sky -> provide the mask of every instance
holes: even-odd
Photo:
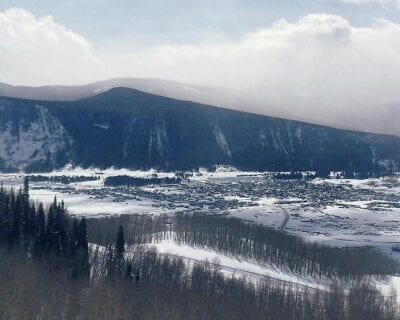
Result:
[[[11,0],[1,0],[0,5],[0,82],[20,85],[79,84],[116,77],[133,77],[160,78],[201,85],[225,87],[243,90],[269,105],[294,110],[298,113],[318,113],[322,115],[333,110],[342,116],[350,109],[356,114],[377,115],[380,107],[400,113],[396,107],[400,102],[400,0],[262,0],[204,0],[200,1],[182,0]]]
[[[0,55],[0,61],[7,72],[0,75],[0,81],[33,85],[62,83],[67,84],[81,83],[110,77],[127,76],[140,77],[144,76],[173,78],[177,80],[203,84],[237,86],[238,79],[231,79],[215,76],[214,81],[196,74],[198,70],[187,70],[187,74],[176,74],[175,61],[188,54],[199,54],[197,62],[200,68],[218,63],[223,67],[225,60],[233,60],[237,49],[252,37],[261,37],[262,32],[274,33],[259,40],[265,42],[279,35],[283,20],[292,25],[301,24],[310,15],[332,15],[338,20],[346,20],[350,31],[356,28],[371,28],[376,31],[384,22],[400,24],[400,0],[290,0],[286,1],[272,0],[205,0],[199,1],[183,0],[1,0],[0,5],[0,45],[3,51]],[[315,34],[327,28],[334,28],[335,19],[326,19],[325,24],[319,23],[320,30],[315,30]],[[315,40],[315,35],[310,34],[303,39],[305,44]],[[260,48],[249,48],[249,58]],[[62,60],[66,72],[60,67],[52,67]],[[221,61],[207,61],[217,59],[218,49],[222,51],[220,55]],[[296,39],[286,39],[287,45],[294,43]],[[256,78],[251,83],[259,83],[264,79]],[[271,59],[266,49],[265,60]],[[246,68],[237,61],[237,68]],[[87,66],[83,75],[81,65]],[[70,70],[71,63],[78,65]]]

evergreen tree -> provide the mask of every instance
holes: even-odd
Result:
[[[68,238],[67,233],[68,225],[67,227],[68,222],[66,216],[65,208],[63,204],[63,202],[62,201],[60,205],[56,203],[55,204],[56,211],[55,220],[55,238],[57,242],[56,243],[57,245],[56,252],[58,256],[66,256],[66,255],[68,251]]]
[[[46,213],[42,204],[40,203],[36,213],[36,208],[33,202],[29,202],[29,185],[26,179],[24,189],[20,189],[16,195],[13,189],[6,191],[0,186],[0,242],[5,242],[9,244],[10,249],[22,249],[29,259],[33,258],[37,262],[43,261],[45,257],[47,262],[51,262],[48,266],[67,269],[66,266],[72,266],[72,274],[79,277],[84,276],[88,279],[90,274],[88,241],[85,218],[79,221],[74,219],[72,231],[70,227],[70,220],[63,202],[58,203],[56,197],[49,207],[46,221]]]
[[[77,276],[88,277],[90,272],[89,262],[88,245],[88,239],[87,235],[86,222],[85,218],[81,218],[78,228],[77,245],[76,254],[77,272]]]
[[[122,273],[122,267],[124,260],[125,246],[124,233],[123,228],[121,225],[118,230],[117,235],[115,249],[115,258],[116,268],[117,270],[119,275],[123,274]]]
[[[10,197],[6,194],[4,188],[3,190],[3,186],[1,186],[0,197],[0,242],[6,242],[8,239],[11,228],[10,204]]]
[[[126,279],[131,280],[133,276],[132,273],[132,264],[130,263],[128,263],[126,269],[125,275]]]
[[[17,195],[12,202],[13,208],[12,228],[11,229],[9,235],[9,244],[11,247],[16,246],[18,246],[20,242],[21,232],[21,227],[22,199],[22,193],[21,189],[20,189]]]
[[[36,208],[34,204],[33,203],[30,207],[28,219],[28,226],[27,231],[28,233],[31,238],[34,237],[34,236],[36,232]]]
[[[54,253],[58,254],[58,241],[56,233],[56,219],[57,201],[55,196],[53,202],[51,205],[50,204],[47,215],[46,232],[46,248],[47,254]]]
[[[29,182],[29,177],[26,176],[24,179],[24,181],[23,194],[27,201],[29,202],[29,189],[30,191]]]
[[[114,253],[114,249],[113,251],[111,244],[110,246],[109,244],[108,249],[106,256],[106,264],[105,266],[106,270],[106,274],[109,279],[112,279],[114,276],[115,272]]]
[[[124,259],[125,248],[124,231],[122,226],[119,226],[119,228],[117,234],[115,250],[115,257],[117,261],[118,262],[122,262]]]
[[[40,203],[38,209],[35,226],[35,231],[34,249],[34,253],[36,257],[40,257],[43,253],[45,251],[47,238],[46,237],[46,219],[44,210],[43,205],[44,204]]]
[[[79,223],[77,218],[74,218],[73,220],[71,233],[70,237],[69,250],[69,255],[72,259],[73,258],[77,255],[76,254],[78,246],[79,236],[79,228],[78,223]]]
[[[88,240],[86,222],[85,217],[80,220],[78,232],[78,248],[81,248],[85,250],[86,252],[88,249]]]

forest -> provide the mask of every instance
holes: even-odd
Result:
[[[111,176],[106,178],[103,185],[112,187],[119,186],[144,186],[149,185],[172,184],[178,184],[183,180],[179,177],[173,177],[171,178],[167,177],[163,178],[153,177],[146,178],[132,177],[124,175],[117,176]]]
[[[29,181],[36,182],[43,182],[58,183],[65,184],[82,182],[99,180],[100,178],[97,176],[77,176],[79,175],[71,176],[62,175],[58,176],[57,176],[35,175],[29,175],[28,177]]]
[[[398,264],[370,249],[351,251],[308,244],[299,239],[280,232],[222,217],[211,216],[143,217],[138,216],[102,219],[78,219],[70,216],[64,204],[56,199],[48,205],[33,202],[29,196],[29,183],[27,179],[19,191],[0,188],[0,319],[240,319],[323,319],[375,320],[386,319],[400,319],[396,295],[384,296],[367,281],[367,276],[372,274],[384,276],[396,272]],[[255,283],[242,278],[227,277],[222,274],[218,266],[205,262],[189,266],[184,259],[161,254],[143,243],[173,236],[178,242],[211,247],[222,252],[281,265],[291,269],[333,278],[329,289],[323,290],[300,288],[267,280]],[[356,264],[361,268],[361,272],[354,269]],[[336,259],[329,259],[332,254]]]
[[[171,239],[180,244],[211,249],[221,253],[245,259],[250,259],[263,264],[272,265],[300,274],[304,274],[323,279],[340,279],[340,281],[350,281],[370,275],[381,276],[395,274],[398,270],[397,262],[376,250],[370,247],[338,248],[306,242],[299,237],[259,225],[247,223],[240,219],[226,217],[221,215],[189,214],[172,216],[168,216],[124,215],[117,217],[92,218],[87,220],[89,238],[91,242],[100,244],[105,246],[113,240],[113,232],[122,224],[125,228],[126,240],[129,245],[133,245],[159,242],[163,240]]]

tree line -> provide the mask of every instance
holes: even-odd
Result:
[[[182,177],[179,176],[175,177],[165,177],[161,178],[157,177],[148,177],[144,178],[127,176],[128,175],[121,175],[117,176],[111,176],[106,178],[103,185],[112,187],[121,186],[138,186],[156,185],[167,184],[178,184],[182,181]]]
[[[212,319],[335,320],[400,320],[395,296],[385,297],[376,289],[363,280],[345,288],[335,284],[328,290],[322,291],[298,287],[271,281],[251,282],[241,278],[224,276],[218,266],[205,262],[192,265],[187,263],[184,259],[158,254],[156,250],[142,244],[130,245],[131,227],[136,225],[143,231],[152,228],[160,238],[177,231],[184,235],[188,222],[184,220],[178,222],[166,216],[153,224],[147,218],[134,220],[125,225],[122,220],[113,220],[107,232],[110,236],[104,243],[89,240],[107,229],[91,220],[71,218],[62,202],[53,201],[46,209],[42,204],[34,204],[29,198],[29,186],[26,180],[25,187],[17,192],[0,188],[1,241],[0,246],[0,319],[76,320],[103,319],[111,320],[134,319]],[[201,236],[196,232],[195,238]],[[139,232],[135,230],[138,239]]]
[[[34,175],[30,175],[26,177],[30,180],[28,181],[41,182],[46,182],[57,183],[66,184],[83,182],[99,180],[101,178],[98,176],[81,176],[77,175],[71,176],[64,175],[54,176]]]
[[[36,206],[34,202],[30,201],[29,194],[29,180],[25,177],[24,186],[17,191],[13,190],[7,190],[1,186],[0,189],[0,246],[9,248],[7,250],[17,249],[24,252],[34,260],[40,262],[44,261],[56,268],[60,266],[68,266],[68,270],[73,277],[89,277],[89,256],[86,223],[85,219],[71,219],[67,213],[66,207],[62,201],[58,202],[56,197],[46,210],[41,202]]]
[[[272,265],[299,274],[304,274],[323,279],[337,279],[349,281],[371,275],[382,276],[395,274],[398,270],[398,263],[386,255],[370,247],[350,248],[340,248],[321,245],[307,242],[298,237],[260,225],[247,223],[242,220],[218,215],[194,214],[184,214],[171,217],[165,216],[157,216],[153,217],[141,215],[88,219],[88,231],[91,241],[103,245],[112,241],[110,230],[116,230],[118,225],[125,225],[127,243],[133,245],[159,242],[167,239],[171,239],[180,244],[211,249],[221,253],[252,260],[264,264]]]

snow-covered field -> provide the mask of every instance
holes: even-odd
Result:
[[[131,171],[124,169],[110,169],[104,170],[67,167],[62,170],[44,174],[51,177],[62,176],[73,176],[98,177],[97,180],[66,184],[43,182],[31,182],[31,195],[33,199],[45,202],[51,202],[55,196],[66,203],[70,212],[75,215],[151,214],[172,214],[180,212],[202,212],[227,215],[276,228],[283,228],[288,232],[300,235],[307,239],[337,245],[375,245],[387,248],[400,241],[400,178],[356,180],[336,179],[318,179],[308,182],[269,179],[269,173],[257,172],[240,172],[224,166],[215,172],[203,170],[190,174],[188,180],[176,185],[150,185],[142,187],[104,187],[104,181],[107,177],[121,175],[136,177],[174,177],[174,173],[158,172],[154,170],[144,171]],[[6,186],[20,187],[24,174],[0,174],[0,181]]]
[[[98,177],[91,181],[65,184],[44,182],[31,182],[31,197],[35,200],[50,203],[55,196],[60,200],[64,200],[71,214],[97,216],[123,214],[137,214],[168,215],[183,212],[202,212],[227,215],[299,235],[308,240],[341,246],[367,245],[376,246],[399,260],[400,254],[392,251],[390,247],[400,242],[400,178],[356,180],[336,179],[318,179],[307,182],[270,179],[270,174],[261,172],[241,172],[225,167],[213,172],[202,170],[190,174],[188,179],[179,184],[171,185],[149,185],[142,187],[104,187],[104,180],[109,176],[125,175],[133,177],[175,177],[174,173],[158,172],[154,170],[146,171],[131,171],[123,169],[109,169],[105,170],[70,168],[41,175],[50,177],[67,176]],[[323,288],[325,284],[310,278],[303,277],[269,266],[261,265],[253,261],[245,261],[209,250],[179,245],[171,241],[163,241],[155,245],[160,253],[184,257],[188,261],[200,261],[206,259],[212,263],[218,262],[222,272],[228,276],[244,276],[251,279],[270,278],[312,288]],[[0,181],[6,187],[20,187],[25,174],[0,174]],[[386,281],[376,281],[377,285],[388,295],[393,285],[400,294],[400,277],[392,277]]]
[[[183,258],[189,263],[193,262],[206,261],[210,263],[213,267],[217,266],[224,275],[228,277],[244,277],[251,281],[256,281],[268,279],[272,279],[306,288],[313,289],[327,290],[326,283],[317,280],[313,278],[294,274],[288,270],[282,270],[271,265],[264,265],[260,264],[255,261],[243,260],[236,257],[225,255],[209,249],[190,247],[192,246],[178,244],[171,240],[166,240],[151,245],[156,248],[159,253]]]
[[[159,253],[177,257],[183,258],[188,266],[197,262],[207,261],[211,267],[216,267],[222,274],[228,278],[232,277],[243,278],[249,281],[256,282],[265,280],[272,281],[276,281],[278,285],[286,284],[301,289],[314,290],[312,289],[328,291],[331,283],[329,279],[322,280],[311,276],[306,276],[294,273],[289,270],[284,270],[272,265],[265,265],[249,260],[243,260],[236,257],[225,255],[210,249],[192,247],[175,243],[173,240],[164,240],[158,243],[149,245],[155,247]],[[396,296],[400,303],[400,276],[389,276],[384,279],[379,279],[371,276],[370,282],[375,286],[386,296]]]

